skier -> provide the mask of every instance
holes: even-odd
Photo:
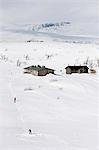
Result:
[[[30,128],[29,130],[29,134],[32,134],[32,132]]]
[[[14,97],[14,103],[16,103],[16,97]]]

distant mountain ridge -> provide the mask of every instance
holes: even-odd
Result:
[[[67,31],[69,31],[71,27],[71,22],[67,21],[63,21],[61,22],[54,22],[53,24],[53,22],[38,24],[36,24],[32,26],[32,30],[38,32],[54,33],[56,33],[62,35],[67,35]]]
[[[41,41],[49,39],[61,41],[72,42],[81,42],[88,43],[90,42],[99,41],[98,38],[99,40],[98,31],[96,35],[94,31],[90,32],[89,28],[86,28],[86,24],[81,25],[81,26],[77,23],[72,22],[74,21],[62,21],[60,22],[46,22],[38,24],[13,24],[0,26],[0,30],[1,34],[0,41],[35,41]]]
[[[91,33],[89,29],[94,23],[90,23],[90,24],[89,28],[86,28],[86,23],[81,22],[80,24],[70,21],[62,21],[60,22],[51,22],[47,23],[35,24],[29,26],[31,27],[27,26],[27,29],[29,29],[36,32],[52,33],[55,33],[60,35],[71,36],[77,36],[92,37],[99,37],[99,36],[98,32],[95,32],[99,30],[94,31],[96,30],[91,30]],[[97,30],[97,25],[96,28]]]
[[[66,22],[60,22],[52,23],[54,22],[50,23],[46,23],[33,25],[33,26],[32,30],[35,31],[45,30],[54,29],[58,29],[67,25],[70,25],[72,23],[68,21]]]

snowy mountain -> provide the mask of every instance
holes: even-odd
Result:
[[[35,31],[51,31],[52,29],[52,31],[61,29],[62,27],[65,28],[65,26],[71,24],[70,22],[59,22],[55,23],[51,23],[39,24],[33,25],[33,26],[32,30]]]

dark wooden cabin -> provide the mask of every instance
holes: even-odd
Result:
[[[31,66],[24,68],[24,73],[28,73],[36,76],[45,76],[50,73],[54,74],[54,72],[55,70],[48,68],[44,67],[46,66],[41,66],[39,65],[37,66]]]
[[[64,69],[66,69],[66,74],[79,73],[88,73],[88,69],[90,69],[86,66],[68,66]]]

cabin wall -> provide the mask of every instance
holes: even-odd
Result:
[[[46,69],[37,71],[38,70],[34,70],[24,69],[24,73],[33,74],[31,75],[40,76],[44,76],[50,73],[54,74],[54,70],[50,70]]]
[[[26,69],[24,69],[24,73],[26,73],[30,74],[32,72],[30,70]]]
[[[86,67],[84,70],[85,73],[88,73],[88,69]]]
[[[79,69],[72,69],[72,71],[70,72],[75,73],[79,73]]]
[[[48,74],[48,71],[46,70],[41,70],[38,72],[38,76],[44,76]]]
[[[50,73],[54,74],[54,70],[50,70],[46,69],[44,70],[40,70],[38,74],[40,76],[44,76]]]
[[[33,75],[38,76],[38,71],[34,70],[32,70],[31,73]]]
[[[70,68],[66,68],[66,74],[71,74],[72,73]]]
[[[84,68],[80,68],[78,71],[78,73],[88,73],[88,69],[83,67]]]
[[[38,71],[34,70],[24,69],[24,73],[26,73],[38,76]]]
[[[85,69],[84,68],[80,68],[79,70],[78,68],[78,73],[84,73],[85,71]]]
[[[83,67],[82,67],[78,69],[72,68],[74,69],[72,69],[68,67],[67,69],[66,67],[66,74],[77,73],[88,73],[88,69]]]
[[[54,74],[54,70],[48,70],[47,69],[48,73],[50,73]]]

